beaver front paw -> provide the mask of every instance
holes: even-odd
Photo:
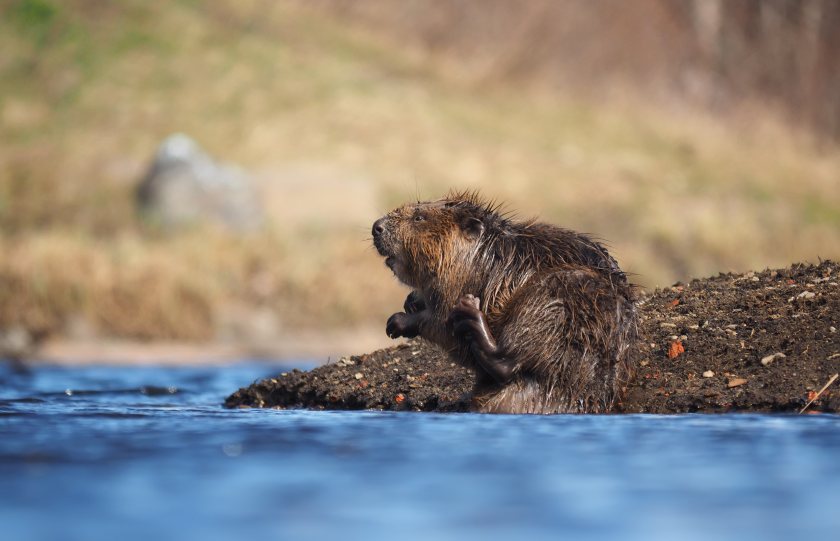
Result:
[[[408,314],[412,314],[420,312],[426,309],[426,305],[425,301],[420,294],[416,291],[412,291],[407,297],[404,303],[404,311]]]
[[[447,322],[456,338],[463,341],[468,347],[479,368],[483,370],[500,384],[506,384],[511,380],[517,370],[515,361],[507,357],[503,351],[499,348],[483,313],[480,309],[480,299],[469,294],[461,297],[450,313]]]
[[[419,323],[418,318],[404,312],[399,312],[391,315],[386,324],[386,333],[390,338],[395,339],[400,337],[413,338],[419,334]]]
[[[460,339],[467,340],[487,354],[492,354],[496,352],[497,347],[484,315],[480,308],[480,299],[470,293],[461,297],[451,311],[447,320],[447,324],[452,330],[455,337]]]

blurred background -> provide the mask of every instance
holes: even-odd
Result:
[[[840,2],[832,0],[527,0],[212,0],[0,0],[0,356],[147,358],[154,355],[181,359],[231,355],[321,355],[359,352],[388,343],[383,324],[406,294],[369,244],[370,223],[406,200],[437,198],[450,189],[478,189],[525,217],[535,216],[603,238],[635,281],[649,288],[721,272],[774,267],[840,256]]]

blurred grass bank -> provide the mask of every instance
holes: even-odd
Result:
[[[643,87],[626,78],[558,77],[552,70],[512,69],[514,57],[546,65],[554,58],[575,56],[534,32],[520,31],[516,39],[496,40],[500,2],[430,2],[424,10],[415,2],[172,1],[0,0],[0,329],[23,328],[34,338],[100,341],[105,339],[242,344],[254,353],[276,354],[283,344],[307,336],[312,354],[388,342],[380,328],[405,295],[368,243],[370,223],[382,213],[405,200],[436,197],[451,188],[478,189],[527,217],[532,215],[605,238],[623,266],[648,288],[691,277],[840,256],[840,158],[832,132],[797,120],[790,107],[767,97],[703,102],[665,86]],[[250,171],[267,215],[263,228],[243,234],[202,223],[170,233],[145,220],[135,209],[135,192],[160,141],[175,131],[188,133],[214,156]],[[514,27],[547,15],[538,10],[526,20],[509,15]],[[327,344],[330,331],[349,338],[339,346]],[[630,17],[630,10],[616,5],[612,17]],[[588,2],[565,2],[571,13]],[[357,346],[352,337],[377,336]],[[457,4],[458,13],[434,7]],[[452,42],[460,27],[470,31]],[[618,33],[615,24],[598,27]]]

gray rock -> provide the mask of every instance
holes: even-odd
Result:
[[[0,360],[9,360],[16,361],[28,358],[33,352],[35,348],[35,341],[29,331],[23,327],[18,325],[14,325],[7,328],[0,328]]]
[[[194,140],[183,134],[175,134],[166,138],[159,146],[155,158],[137,191],[137,203],[141,212],[151,220],[167,229],[173,229],[204,222],[216,223],[235,231],[248,231],[257,229],[263,224],[263,213],[250,176],[243,170],[233,165],[217,162],[202,149]]]

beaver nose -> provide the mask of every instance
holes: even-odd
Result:
[[[377,237],[384,233],[385,229],[385,218],[381,218],[374,222],[372,230],[372,236]]]

